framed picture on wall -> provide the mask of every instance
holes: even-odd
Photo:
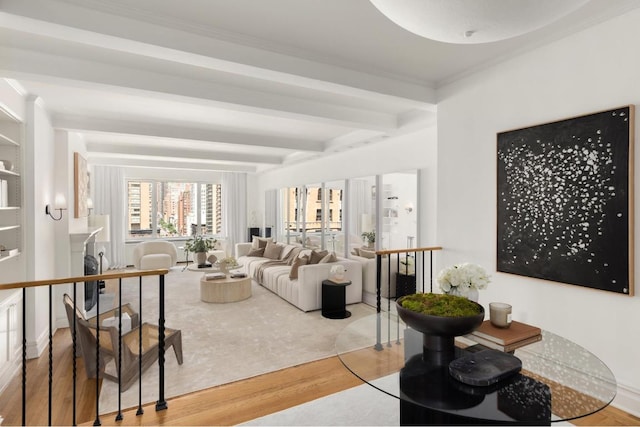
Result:
[[[89,176],[86,159],[84,159],[77,151],[74,154],[74,214],[75,218],[88,217],[88,212],[87,199],[89,198],[90,190],[90,185]]]
[[[497,138],[497,271],[587,287],[629,295],[633,295],[633,162],[634,105],[525,128],[498,133]]]

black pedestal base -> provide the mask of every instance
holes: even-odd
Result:
[[[531,378],[518,373],[489,386],[476,386],[465,384],[452,377],[449,371],[449,362],[479,350],[473,346],[466,349],[457,348],[446,338],[417,333],[410,329],[405,332],[405,349],[410,348],[417,350],[422,343],[422,354],[416,352],[405,361],[405,365],[400,372],[400,425],[551,425],[551,393],[548,386]]]

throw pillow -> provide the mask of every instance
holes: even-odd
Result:
[[[267,242],[264,251],[264,257],[267,258],[275,260],[279,260],[281,252],[282,252],[283,248],[283,246],[275,243],[269,242]]]
[[[286,259],[287,263],[287,265],[292,265],[294,262],[299,256],[303,249],[302,247],[297,247],[293,249],[292,249],[288,255]]]
[[[263,257],[265,249],[266,248],[262,248],[258,249],[251,249],[247,255],[247,256],[252,257]]]
[[[370,259],[374,259],[376,256],[375,251],[369,251],[361,248],[359,251],[359,255],[362,257]]]
[[[328,252],[327,250],[319,251],[313,250],[309,259],[309,264],[318,264],[327,254],[328,256]]]
[[[251,236],[253,237],[252,242],[252,248],[254,249],[265,248],[268,242],[273,242],[273,238],[264,238],[255,236]]]
[[[308,263],[308,259],[305,255],[304,257],[296,258],[292,265],[290,272],[289,277],[291,280],[298,279],[298,271],[300,266],[307,265]]]
[[[353,248],[352,252],[351,253],[351,254],[356,256],[360,256],[360,249],[358,248]]]
[[[330,263],[337,262],[337,257],[335,253],[336,252],[332,252],[328,254],[319,261],[319,264],[324,263]]]

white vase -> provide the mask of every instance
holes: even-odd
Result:
[[[207,256],[207,253],[205,252],[197,252],[195,253],[194,254],[194,260],[198,265],[202,265],[205,264]]]

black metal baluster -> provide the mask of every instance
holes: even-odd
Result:
[[[391,297],[391,279],[392,281],[391,272],[391,260],[392,254],[388,254],[388,267],[387,271],[388,281],[387,288],[388,286],[387,309],[387,326],[388,332],[387,347],[391,347]],[[397,283],[396,285],[396,296],[397,294]]]
[[[424,293],[425,285],[425,254],[423,250],[422,255],[422,263],[421,261],[422,277],[421,283],[422,285],[422,293]]]
[[[74,281],[73,286],[73,303],[74,315],[72,316],[73,320],[70,326],[72,329],[72,348],[73,352],[72,361],[73,380],[72,391],[73,397],[72,420],[72,425],[75,426],[77,425],[77,412],[76,414],[77,388],[76,384],[77,378],[77,366],[76,362],[77,342],[77,327],[75,311],[76,311],[76,303],[77,295],[76,284]]]
[[[124,418],[121,411],[121,380],[122,372],[121,368],[122,364],[122,277],[119,280],[119,291],[118,314],[119,312],[118,321],[118,383],[118,412],[115,419],[116,421],[120,421]]]
[[[49,361],[49,367],[48,390],[48,425],[52,425],[52,402],[53,366],[53,335],[52,331],[53,327],[52,320],[53,311],[52,302],[52,285],[48,285],[48,294],[49,300],[48,304],[49,312],[49,331],[48,335],[49,343],[49,349],[48,353]]]
[[[164,274],[159,276],[160,283],[159,284],[159,350],[159,356],[158,360],[159,366],[159,398],[156,404],[156,411],[167,409],[167,404],[164,395],[164,373],[165,351],[165,320],[164,287],[165,283],[164,282],[165,277]]]
[[[376,300],[376,308],[377,312],[376,317],[376,343],[374,347],[377,350],[382,350],[383,348],[381,344],[381,270],[382,266],[381,255],[376,254],[376,293],[377,291]]]
[[[139,299],[138,320],[139,342],[138,365],[139,373],[138,371],[139,393],[139,405],[136,414],[138,416],[143,414],[144,412],[141,401],[142,401],[142,382],[141,378],[142,372],[142,315],[142,276],[139,276]]]
[[[98,291],[96,309],[97,314],[96,319],[96,380],[95,378],[96,384],[95,390],[96,394],[95,402],[96,404],[96,417],[94,421],[94,426],[100,426],[101,424],[99,413],[99,400],[100,384],[99,386],[100,368],[99,364],[100,358],[100,290],[98,285],[97,293]]]
[[[23,288],[22,297],[22,339],[23,343],[22,350],[22,425],[26,425],[26,382],[27,378],[26,357],[26,344],[27,346],[26,337],[26,288]]]
[[[433,293],[433,251],[430,251],[430,292]]]

